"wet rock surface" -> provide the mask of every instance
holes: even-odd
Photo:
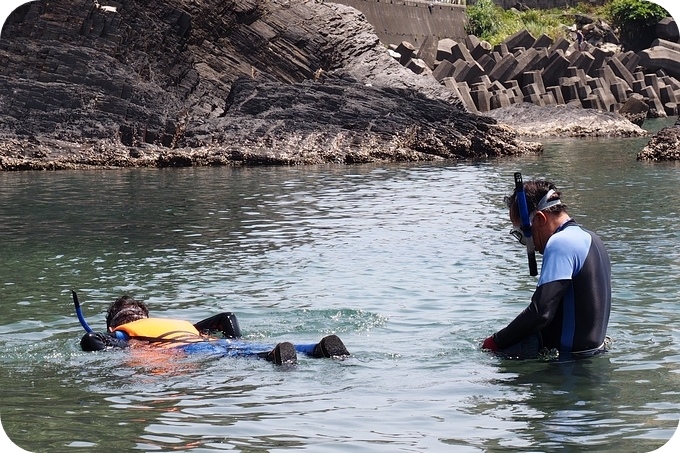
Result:
[[[531,137],[631,137],[648,135],[646,131],[618,113],[610,112],[605,112],[568,105],[539,106],[529,103],[521,103],[490,111],[486,114],[501,123],[508,125],[523,136]]]
[[[680,160],[680,118],[678,118],[673,126],[666,127],[662,129],[650,139],[648,144],[637,156],[637,160],[656,161],[676,161]]]
[[[106,2],[46,0],[23,5],[7,19],[0,42],[0,169],[14,170],[100,167],[341,163],[459,158],[471,159],[541,151],[541,144],[521,141],[515,131],[489,118],[467,112],[456,96],[431,77],[419,76],[391,59],[360,12],[341,5],[308,1],[220,0],[163,0]]]

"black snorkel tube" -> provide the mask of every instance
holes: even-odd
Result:
[[[76,314],[81,325],[85,330],[85,331],[89,333],[93,332],[92,328],[88,325],[83,316],[79,301],[76,292],[72,290],[72,293],[75,309]]]
[[[522,176],[520,172],[516,172],[514,175],[516,195],[520,216],[522,231],[526,240],[527,253],[530,275],[534,276],[538,275],[537,265],[534,244],[532,236],[530,220],[530,216],[523,184]]]

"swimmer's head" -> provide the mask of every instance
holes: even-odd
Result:
[[[106,322],[108,330],[111,331],[121,325],[141,319],[148,318],[149,314],[148,308],[144,302],[135,300],[135,299],[126,295],[119,298],[111,304],[107,312]]]

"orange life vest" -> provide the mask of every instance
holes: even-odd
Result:
[[[197,329],[190,322],[183,320],[159,318],[146,318],[127,323],[116,327],[114,331],[121,331],[125,333],[132,339],[144,341],[148,341],[152,343],[172,343],[172,344],[204,341]]]

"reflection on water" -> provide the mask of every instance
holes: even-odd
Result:
[[[0,327],[2,424],[14,441],[32,451],[115,450],[193,451],[310,449],[316,451],[345,451],[348,446],[368,451],[440,450],[448,446],[456,451],[653,450],[668,440],[678,424],[680,354],[678,350],[680,243],[676,226],[680,201],[680,173],[674,164],[645,164],[634,161],[643,140],[606,139],[550,141],[544,155],[482,163],[238,169],[219,168],[0,174]],[[612,254],[615,300],[609,332],[615,348],[604,356],[572,363],[502,361],[478,351],[480,339],[508,323],[527,303],[536,281],[528,276],[524,255],[510,237],[502,197],[512,189],[512,172],[519,170],[528,178],[541,175],[556,181],[574,217],[600,234]],[[261,360],[207,356],[136,355],[125,352],[82,354],[77,344],[82,332],[72,311],[69,289],[79,290],[86,318],[95,329],[103,329],[105,308],[118,295],[127,292],[147,301],[154,315],[198,320],[224,310],[236,311],[247,340],[270,343],[285,340],[310,343],[333,331],[343,338],[354,357],[341,361],[301,358],[297,368],[283,370]]]

